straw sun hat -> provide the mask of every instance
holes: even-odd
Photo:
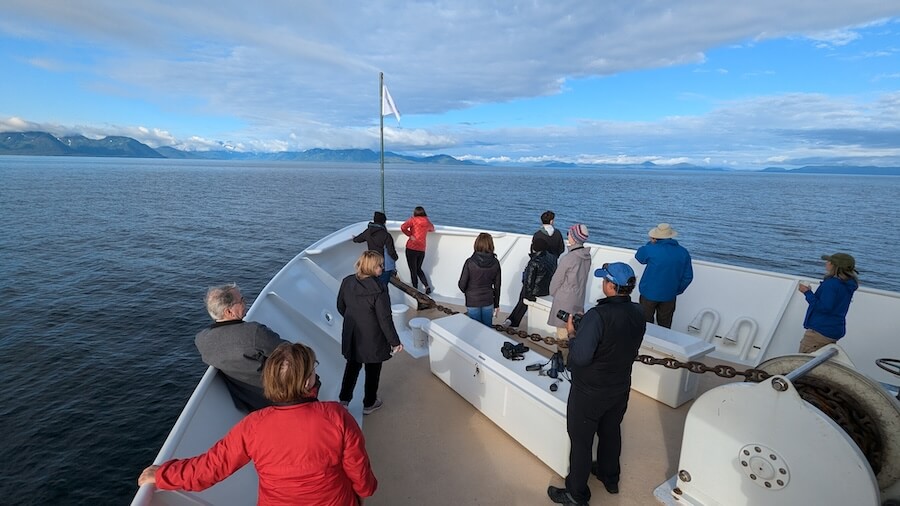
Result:
[[[666,223],[661,223],[652,229],[648,233],[649,237],[656,239],[666,239],[673,238],[677,236],[677,231],[672,228],[670,224]]]

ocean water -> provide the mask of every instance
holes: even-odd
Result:
[[[152,461],[205,368],[193,345],[193,335],[209,323],[202,301],[206,286],[234,280],[248,295],[256,294],[288,260],[320,237],[351,223],[368,220],[381,203],[379,167],[366,165],[31,157],[0,157],[0,357],[0,504],[123,504],[134,495],[138,473]],[[416,205],[424,205],[434,223],[527,233],[536,230],[542,210],[553,209],[562,228],[578,221],[589,225],[591,241],[634,249],[644,243],[647,231],[659,222],[671,222],[694,258],[820,278],[823,254],[846,250],[856,257],[864,286],[900,292],[900,257],[890,245],[900,216],[899,177],[619,170],[404,166],[386,167],[386,206],[389,219],[405,220]]]

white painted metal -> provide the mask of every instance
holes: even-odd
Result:
[[[676,485],[681,504],[704,505],[772,505],[824,504],[879,505],[879,489],[874,475],[862,452],[834,421],[801,399],[789,381],[777,375],[788,387],[786,391],[776,391],[770,379],[759,384],[731,383],[706,392],[695,401],[686,419]]]
[[[552,296],[537,297],[534,301],[525,300],[525,304],[529,307],[527,315],[527,324],[526,329],[529,334],[534,333],[546,336],[556,337],[557,328],[548,324],[552,302]],[[548,345],[542,341],[535,343],[552,352],[557,351],[557,345]]]
[[[526,352],[524,361],[512,361],[504,358],[500,350],[504,342],[515,342],[461,313],[436,320],[429,325],[431,370],[434,374],[561,476],[567,475],[569,443],[566,428],[566,401],[569,390],[569,381],[558,383],[558,389],[555,393],[549,389],[553,379],[525,369],[528,364],[548,361],[543,356],[533,351]]]

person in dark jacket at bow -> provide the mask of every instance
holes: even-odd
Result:
[[[533,234],[531,252],[539,251],[535,246],[536,243],[543,243],[544,247],[540,249],[550,252],[557,260],[565,251],[565,245],[564,240],[560,231],[554,228],[555,212],[548,210],[541,214],[542,226]]]
[[[488,326],[492,325],[493,319],[499,311],[499,304],[501,281],[501,266],[494,252],[494,245],[491,234],[486,233],[480,233],[474,243],[474,254],[465,261],[458,284],[460,290],[464,293],[468,316]]]
[[[550,295],[550,283],[557,267],[557,257],[547,249],[549,243],[542,241],[532,242],[532,247],[535,251],[530,254],[530,259],[523,273],[523,284],[518,303],[503,324],[508,327],[518,327],[527,310],[526,300],[534,301],[539,296]]]
[[[646,330],[645,314],[641,306],[630,299],[636,283],[635,271],[627,264],[619,262],[607,264],[593,274],[602,279],[602,291],[605,297],[593,308],[585,313],[576,330],[572,316],[568,318],[569,348],[568,366],[572,376],[566,414],[568,435],[570,440],[569,469],[564,488],[548,486],[548,495],[554,503],[568,505],[587,505],[591,495],[588,479],[591,472],[601,481],[610,494],[617,494],[620,475],[621,425],[629,399],[632,367]],[[592,464],[592,449],[595,435],[598,439],[596,461]]]
[[[825,277],[815,291],[805,284],[799,284],[798,289],[804,296],[809,305],[804,321],[805,331],[798,350],[802,353],[811,353],[826,345],[835,343],[846,334],[846,318],[853,295],[859,286],[854,257],[846,253],[838,253],[831,255],[825,255],[821,257],[825,262]]]
[[[365,242],[368,249],[381,253],[385,261],[384,269],[378,280],[383,286],[387,286],[392,276],[396,274],[396,262],[399,257],[395,248],[393,237],[386,229],[386,215],[382,212],[376,211],[373,217],[373,221],[369,223],[367,229],[362,233],[352,238],[353,242],[360,243]]]
[[[383,362],[391,358],[392,354],[399,353],[403,348],[393,322],[391,308],[386,288],[376,280],[384,270],[383,256],[376,251],[368,250],[361,255],[355,265],[356,273],[344,278],[339,290],[336,303],[338,312],[343,316],[342,339],[342,354],[347,359],[339,398],[342,404],[349,405],[360,371],[365,364],[365,392],[363,402],[363,414],[368,415],[381,407],[383,403],[377,396]]]

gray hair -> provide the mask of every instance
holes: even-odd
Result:
[[[210,287],[207,292],[205,299],[206,308],[209,314],[214,320],[218,321],[222,319],[226,310],[240,301],[240,296],[235,294],[240,294],[240,289],[236,283],[231,283],[223,285]]]

